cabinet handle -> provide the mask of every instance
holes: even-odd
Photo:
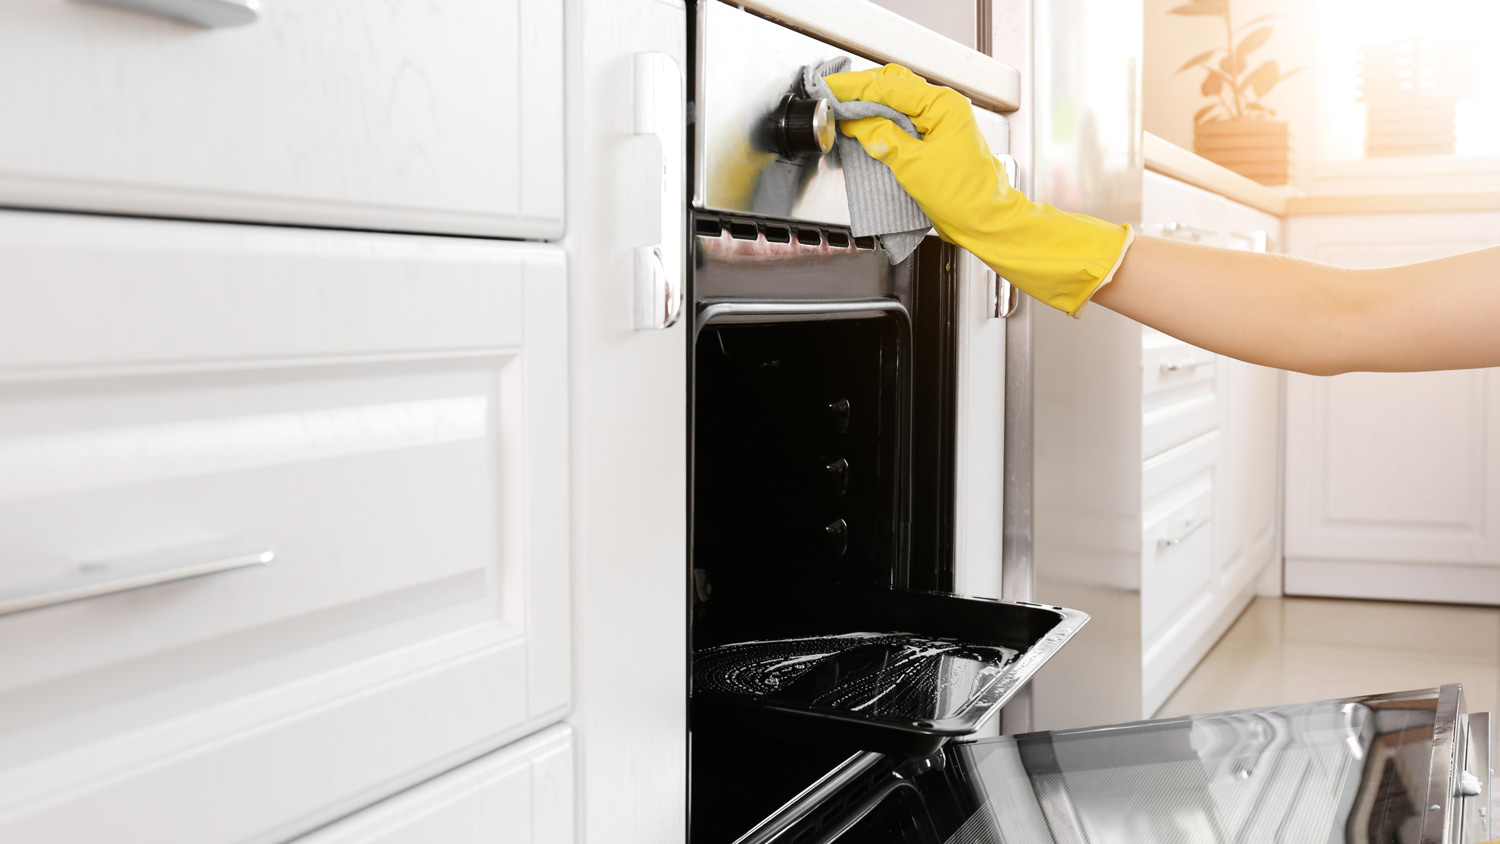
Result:
[[[1019,306],[1019,290],[993,270],[986,268],[989,275],[991,294],[991,306],[988,313],[989,318],[1005,319],[1013,315]],[[1005,171],[1010,187],[1015,188],[1017,183],[1018,169],[1018,161],[1010,154],[998,154],[996,155]]]
[[[260,11],[260,0],[84,0],[101,5],[105,5],[193,24],[208,28],[220,28],[254,23],[258,18]]]
[[[1160,371],[1164,373],[1192,370],[1212,363],[1213,359],[1203,359],[1178,362],[1161,363],[1160,367]]]
[[[1178,546],[1204,526],[1212,519],[1205,518],[1196,522],[1189,522],[1181,534],[1175,537],[1169,538],[1158,538],[1157,545],[1159,549],[1164,549]]]
[[[1162,224],[1161,229],[1161,235],[1165,237],[1174,238],[1184,235],[1186,239],[1192,242],[1198,242],[1204,237],[1211,237],[1216,233],[1209,229],[1173,221]]]
[[[1015,287],[1007,280],[1000,276],[991,269],[985,266],[984,271],[989,293],[989,302],[986,310],[988,318],[995,319],[1005,319],[1013,315],[1019,306],[1019,289]]]
[[[667,329],[676,323],[682,311],[684,295],[684,266],[686,213],[684,189],[685,121],[684,83],[681,68],[672,56],[659,52],[644,52],[634,56],[634,130],[636,134],[655,138],[659,148],[657,179],[659,194],[659,225],[656,243],[634,248],[635,324],[636,329]]]
[[[73,573],[50,579],[0,588],[0,615],[14,613],[248,567],[268,565],[275,559],[275,550],[262,545],[216,544],[207,546],[195,546],[151,555],[80,564]]]
[[[1267,252],[1269,245],[1269,232],[1264,229],[1258,229],[1249,233],[1235,232],[1231,232],[1231,236],[1242,239],[1251,244],[1250,251],[1261,253]]]

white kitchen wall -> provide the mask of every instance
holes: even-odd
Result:
[[[1168,11],[1182,5],[1182,0],[1145,0],[1145,33],[1143,79],[1144,129],[1190,151],[1193,145],[1193,115],[1210,101],[1200,92],[1204,72],[1197,68],[1177,75],[1176,71],[1193,56],[1224,43],[1223,23],[1219,17],[1172,15]],[[1273,37],[1253,55],[1258,60],[1275,59],[1283,71],[1311,64],[1317,51],[1316,16],[1307,0],[1230,0],[1234,22],[1247,21],[1269,14],[1284,15],[1266,23],[1275,27]],[[1310,181],[1314,149],[1316,111],[1313,76],[1310,70],[1284,82],[1266,97],[1266,103],[1290,123],[1294,185]]]
[[[1266,22],[1276,28],[1270,40],[1254,54],[1255,60],[1275,59],[1283,71],[1298,67],[1309,68],[1271,91],[1265,101],[1290,123],[1293,168],[1291,182],[1301,192],[1312,194],[1421,193],[1456,191],[1500,190],[1500,172],[1493,163],[1445,157],[1396,158],[1319,163],[1321,103],[1340,93],[1319,88],[1326,83],[1315,68],[1320,56],[1318,3],[1305,0],[1231,0],[1234,21],[1248,21],[1270,13],[1279,16]],[[1145,130],[1188,150],[1193,148],[1193,115],[1209,101],[1201,94],[1202,70],[1175,73],[1190,57],[1223,43],[1222,21],[1217,17],[1170,15],[1184,0],[1145,0],[1145,57],[1143,71]]]

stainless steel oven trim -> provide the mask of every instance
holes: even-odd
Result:
[[[1460,761],[1458,727],[1464,707],[1462,687],[1456,684],[1447,684],[1440,688],[1435,715],[1428,798],[1424,807],[1421,840],[1425,844],[1449,844],[1453,839],[1454,829],[1461,825],[1454,822],[1455,806],[1454,784],[1459,775]]]
[[[899,301],[888,299],[821,301],[732,301],[706,302],[700,306],[695,325],[695,333],[700,332],[708,322],[725,322],[748,323],[810,321],[833,319],[860,319],[895,312],[905,316],[908,311]]]
[[[1490,752],[1489,713],[1469,713],[1461,719],[1464,729],[1460,745],[1461,763],[1458,773],[1459,780],[1455,784],[1456,804],[1453,840],[1467,844],[1491,841],[1490,807],[1492,778],[1489,760]]]
[[[737,839],[734,844],[763,844],[772,840],[822,806],[829,797],[876,766],[884,758],[882,754],[862,751],[854,754]]]
[[[732,214],[755,214],[750,201],[754,180],[777,155],[763,143],[755,143],[753,130],[787,92],[800,67],[841,56],[850,59],[853,71],[877,67],[880,63],[817,36],[720,0],[689,0],[693,10],[694,61],[693,116],[688,144],[692,152],[691,202],[694,208]],[[846,226],[850,223],[841,165],[836,152],[807,162],[807,175],[787,219],[816,224]],[[1010,152],[1009,120],[1003,115],[980,106],[975,109],[975,117],[994,153]]]

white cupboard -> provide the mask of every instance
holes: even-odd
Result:
[[[109,840],[157,844],[282,841],[563,718],[570,699],[566,270],[561,247],[480,240],[17,212],[0,213],[0,643],[0,839],[10,842]]]
[[[451,771],[300,839],[295,844],[558,844],[574,842],[573,748],[570,728],[558,725]]]
[[[1293,594],[1467,603],[1500,604],[1500,368],[1428,373],[1352,373],[1329,377],[1290,375],[1287,400],[1286,592]],[[1289,248],[1297,256],[1352,268],[1393,266],[1500,244],[1500,213],[1463,213],[1297,217],[1289,227]]]
[[[1091,307],[1079,321],[1046,311],[1037,315],[1036,384],[1037,596],[1043,600],[1095,609],[1093,622],[1035,680],[1038,728],[1046,729],[1139,719],[1153,715],[1252,598],[1265,571],[1276,573],[1280,546],[1278,533],[1280,373],[1207,352],[1101,308]],[[1280,219],[1149,171],[1145,177],[1140,235],[1178,238],[1213,246],[1264,250],[1279,241]],[[1078,696],[1079,687],[1097,692]]]
[[[569,719],[576,730],[581,801],[579,838],[591,842],[673,842],[686,840],[687,785],[687,370],[690,312],[666,330],[636,330],[635,248],[667,242],[667,227],[678,226],[679,244],[687,237],[686,195],[673,204],[659,201],[665,167],[684,173],[686,145],[639,130],[635,119],[638,54],[662,53],[654,67],[687,69],[686,11],[682,0],[574,0],[568,12],[568,234],[572,484],[572,530],[577,703]],[[659,101],[684,107],[685,76],[662,72],[647,87]]]
[[[12,0],[0,6],[0,107],[8,128],[0,134],[0,205],[523,238],[559,237],[563,229],[563,3],[547,0],[446,0],[442,3],[372,3],[350,0],[263,3],[258,21],[216,30],[96,4],[38,0]]]

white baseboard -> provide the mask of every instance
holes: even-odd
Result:
[[[1286,595],[1488,605],[1500,605],[1500,567],[1484,565],[1460,565],[1407,562],[1347,561],[1288,557],[1286,561],[1284,590]]]

